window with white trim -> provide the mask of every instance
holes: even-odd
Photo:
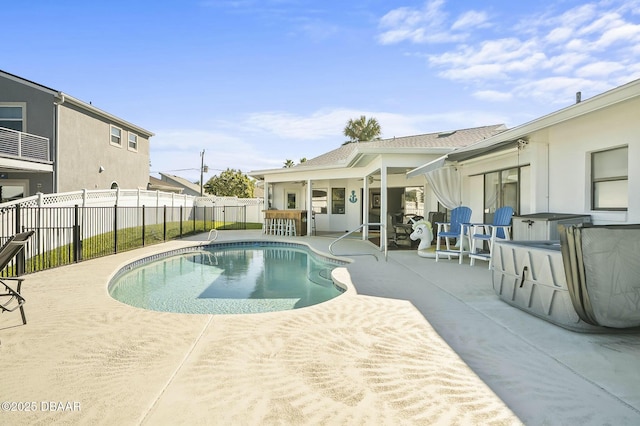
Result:
[[[18,131],[25,131],[24,120],[24,107],[20,105],[12,104],[0,104],[0,127],[2,127]]]
[[[327,214],[328,198],[328,193],[327,189],[313,189],[312,194],[312,211],[318,214]]]
[[[522,166],[513,168],[499,170],[484,174],[484,211],[483,219],[484,223],[491,223],[493,219],[493,215],[498,208],[505,206],[512,206],[516,215],[520,211],[521,190],[521,171],[528,166]]]
[[[122,147],[122,131],[121,129],[114,126],[111,126],[110,135],[110,144]]]
[[[128,135],[128,149],[133,151],[137,151],[138,147],[138,137],[136,134],[129,132]]]
[[[628,207],[628,146],[601,151],[591,153],[591,208],[594,210],[617,210],[626,211]]]
[[[332,197],[331,214],[345,214],[345,188],[332,188]]]

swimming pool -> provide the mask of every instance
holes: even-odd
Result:
[[[109,283],[109,294],[115,299],[135,307],[166,312],[219,314],[256,313],[296,309],[324,302],[342,294],[345,290],[331,280],[331,271],[346,262],[316,254],[303,244],[262,242],[220,243],[175,250],[139,260],[128,265],[116,273]]]

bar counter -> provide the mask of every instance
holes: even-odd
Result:
[[[307,234],[307,210],[276,210],[270,209],[268,210],[263,210],[265,217],[265,226],[272,221],[278,219],[293,220],[295,223],[296,235],[303,236]]]

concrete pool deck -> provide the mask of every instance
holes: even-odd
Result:
[[[584,334],[568,331],[527,314],[500,301],[491,288],[490,274],[483,262],[475,266],[421,258],[414,251],[391,251],[387,262],[369,256],[353,257],[355,262],[338,272],[340,279],[351,280],[357,289],[326,303],[294,311],[245,315],[194,315],[153,312],[130,307],[110,298],[106,283],[117,270],[134,259],[195,243],[185,239],[28,275],[23,287],[28,325],[22,327],[19,312],[0,314],[1,401],[0,423],[5,424],[383,424],[499,424],[562,425],[640,424],[640,334]],[[335,246],[336,252],[377,252],[370,243],[348,239]],[[219,240],[272,239],[256,231],[220,232]],[[327,253],[331,238],[299,237],[291,239]]]

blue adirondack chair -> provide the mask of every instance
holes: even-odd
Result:
[[[472,215],[472,211],[469,207],[463,206],[454,208],[451,212],[450,222],[436,222],[437,228],[435,258],[437,263],[440,256],[446,255],[450,260],[452,256],[458,258],[461,265],[465,249],[465,239],[467,235],[468,226]],[[441,249],[441,239],[445,240],[446,249]],[[452,247],[450,239],[456,239],[456,246]]]
[[[470,235],[471,243],[471,250],[469,254],[470,260],[470,264],[473,266],[476,259],[487,261],[491,269],[491,255],[493,251],[494,245],[496,239],[510,240],[511,221],[514,208],[507,206],[496,209],[492,224],[475,224],[471,225]],[[488,242],[488,251],[484,250],[485,242]]]

